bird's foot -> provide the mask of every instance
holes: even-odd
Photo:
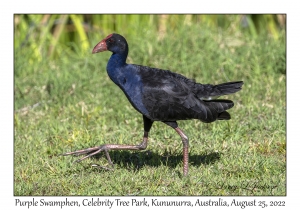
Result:
[[[87,154],[89,154],[75,161],[73,161],[77,163],[82,161],[84,161],[83,160],[99,153],[103,151],[105,152],[107,159],[109,163],[109,164],[113,166],[113,164],[109,155],[107,145],[101,145],[101,146],[89,148],[81,150],[79,150],[62,154],[59,154],[63,156],[72,155],[77,156]]]

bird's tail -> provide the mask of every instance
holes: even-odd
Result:
[[[243,81],[238,81],[236,82],[229,82],[216,85],[213,88],[214,92],[212,93],[217,93],[218,95],[218,93],[222,95],[225,95],[234,93],[240,90],[241,90],[242,84],[243,86]]]
[[[208,84],[209,85],[202,85],[202,87],[198,89],[198,93],[201,99],[205,100],[209,100],[217,98],[220,96],[225,95],[232,94],[242,89],[243,81],[237,81],[235,82],[229,82],[216,85],[212,85]]]
[[[231,118],[230,114],[226,111],[219,113],[218,118],[216,119],[221,120],[230,120]]]
[[[204,100],[206,106],[207,112],[207,116],[205,120],[201,119],[205,122],[211,122],[217,120],[227,120],[231,119],[231,118],[230,114],[225,110],[227,110],[233,107],[234,105],[233,101],[229,100],[216,99],[214,100]]]
[[[223,95],[233,94],[233,93],[237,92],[242,89],[243,81],[238,81],[234,82],[229,82],[220,84],[213,87],[213,92],[210,94],[216,94],[217,97]],[[228,100],[212,100],[207,103],[211,106],[218,107],[222,107],[226,108],[222,111],[220,108],[218,112],[219,114],[217,118],[219,120],[227,120],[231,119],[231,118],[230,114],[226,111],[224,111],[231,108],[235,105],[234,104],[232,101]]]

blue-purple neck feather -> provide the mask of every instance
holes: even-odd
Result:
[[[140,72],[139,67],[138,69],[136,65],[128,64],[126,62],[128,51],[120,53],[113,53],[110,58],[107,65],[107,72],[111,80],[122,89],[128,99],[134,108],[144,115],[148,116],[148,112],[142,102],[142,91],[143,86],[139,72]]]
[[[107,72],[109,76],[112,80],[112,81],[118,85],[119,85],[119,81],[117,80],[118,76],[121,72],[119,71],[122,71],[122,68],[126,68],[127,64],[126,63],[126,59],[127,55],[125,54],[121,54],[113,53],[110,58],[107,65]]]

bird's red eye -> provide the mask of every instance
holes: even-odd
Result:
[[[112,43],[114,41],[111,39],[106,40],[110,43]]]

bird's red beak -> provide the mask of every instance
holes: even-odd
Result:
[[[99,42],[93,49],[92,53],[94,54],[100,52],[106,51],[107,50],[106,39],[105,37],[105,39]]]
[[[108,35],[105,39],[104,39],[97,44],[94,48],[92,52],[93,54],[95,53],[102,52],[107,50],[106,40],[110,38],[110,36],[111,38],[113,34]]]

